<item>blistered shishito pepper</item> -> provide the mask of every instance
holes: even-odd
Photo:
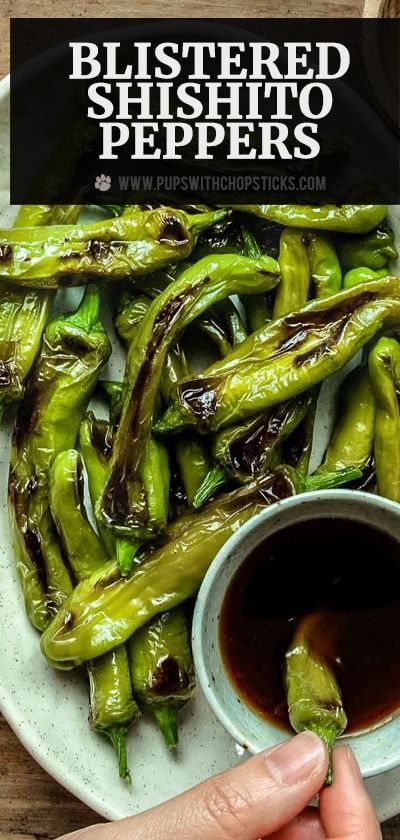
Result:
[[[82,463],[79,453],[72,448],[59,453],[53,461],[50,472],[49,495],[51,512],[59,534],[63,548],[74,577],[77,582],[87,577],[93,572],[102,567],[108,561],[108,555],[99,538],[88,520],[83,500],[83,478]]]
[[[375,271],[367,267],[361,266],[360,267],[351,269],[345,273],[343,280],[343,288],[346,289],[351,288],[357,285],[388,276],[390,272],[387,268],[381,269]]]
[[[107,552],[88,520],[83,502],[83,481],[82,464],[79,453],[75,450],[68,450],[58,454],[52,465],[50,480],[50,500],[52,514],[67,558],[76,582],[83,580],[91,574],[104,566],[108,559]],[[122,646],[88,664],[88,669],[90,692],[90,721],[93,728],[109,737],[114,747],[118,761],[120,778],[130,779],[127,765],[126,744],[127,727],[139,716],[139,709],[133,697],[126,649]]]
[[[186,257],[191,253],[198,235],[221,218],[225,211],[217,211],[195,215],[189,215],[177,209],[163,207],[153,210],[139,211],[129,217],[123,216],[86,224],[46,226],[39,228],[23,228],[16,230],[0,230],[0,277],[3,281],[34,288],[56,289],[60,286],[73,285],[82,285],[90,278],[101,277],[110,280],[153,272]]]
[[[136,336],[140,325],[151,304],[151,298],[140,294],[139,296],[127,297],[120,303],[120,310],[115,320],[116,331],[121,339],[129,348]],[[162,397],[167,402],[170,396],[172,388],[177,382],[181,378],[187,374],[187,365],[185,355],[180,345],[176,344],[169,350],[166,358],[161,380],[160,387]],[[228,350],[230,346],[228,342]]]
[[[89,411],[82,421],[79,431],[79,445],[88,477],[89,492],[93,510],[96,511],[96,504],[102,492],[109,462],[111,457],[114,437],[114,429],[106,420],[98,419]],[[110,558],[115,555],[115,541],[111,532],[105,527],[100,519],[96,517],[96,523],[102,541]]]
[[[148,446],[160,383],[168,351],[181,331],[212,304],[232,294],[257,292],[274,287],[278,281],[278,266],[274,259],[263,257],[255,260],[237,255],[221,255],[217,257],[207,257],[186,270],[154,301],[142,321],[140,331],[129,350],[126,370],[124,408],[116,436],[113,456],[101,503],[101,512],[105,523],[121,535],[149,538],[160,528],[160,521],[152,519],[151,500],[146,484]]]
[[[357,205],[272,205],[257,205],[230,205],[233,209],[249,213],[276,223],[291,227],[325,230],[347,233],[367,233],[380,225],[387,213],[387,205],[373,205],[369,204]]]
[[[273,319],[278,319],[290,312],[298,310],[305,306],[309,296],[310,272],[307,249],[304,243],[304,231],[286,228],[282,232],[280,239],[279,256],[279,264],[281,275],[281,280],[275,296],[273,311]]]
[[[374,446],[375,406],[374,394],[367,366],[362,366],[356,368],[347,376],[339,391],[337,418],[329,444],[326,451],[322,465],[318,469],[318,473],[324,470],[329,472],[352,466],[357,467],[364,472],[370,472]]]
[[[166,745],[171,748],[177,746],[179,741],[178,732],[178,712],[192,696],[195,686],[195,676],[190,643],[187,611],[184,606],[179,606],[158,616],[134,634],[130,640],[128,646],[132,684],[134,693],[142,709],[153,713],[163,735]]]
[[[286,678],[287,700],[290,722],[296,733],[307,730],[318,734],[327,744],[330,756],[336,739],[343,733],[347,725],[347,718],[342,703],[341,692],[331,666],[314,652],[312,643],[313,633],[318,633],[318,615],[308,615],[297,627],[289,649],[286,654]],[[331,762],[325,783],[330,784],[332,780]]]
[[[128,657],[125,646],[121,645],[90,662],[88,668],[90,691],[90,711],[89,720],[92,727],[109,738],[114,748],[117,758],[120,778],[130,781],[130,774],[127,763],[126,740],[127,732],[130,725],[135,722],[140,715],[140,710],[133,696]]]
[[[42,637],[42,653],[57,667],[70,667],[99,656],[127,640],[132,634],[158,614],[172,609],[195,595],[211,562],[220,548],[237,528],[268,505],[299,492],[338,486],[359,476],[360,472],[352,468],[338,473],[306,478],[288,467],[281,467],[276,472],[221,496],[197,513],[189,513],[179,518],[168,527],[164,545],[153,550],[144,548],[133,573],[128,578],[122,575],[115,561],[111,561],[100,571],[78,585]]]
[[[332,297],[311,302],[302,310],[288,315],[250,336],[223,360],[209,367],[204,373],[186,379],[177,384],[176,396],[161,421],[156,424],[157,432],[172,433],[194,425],[203,431],[214,431],[236,423],[258,412],[307,390],[341,368],[369,341],[385,326],[400,324],[400,278],[388,277],[340,293]]]
[[[379,495],[397,502],[400,502],[400,415],[399,404],[400,382],[400,345],[395,339],[382,337],[371,350],[369,356],[369,374],[375,398],[376,406],[374,449],[377,484],[377,490]]]
[[[397,258],[397,253],[393,231],[388,228],[380,227],[362,237],[358,237],[344,238],[339,245],[339,257],[345,271],[362,266],[375,270],[379,270],[387,265],[389,261]]]
[[[0,285],[0,420],[5,407],[23,397],[24,382],[39,352],[44,328],[47,321],[53,299],[53,293],[37,292],[33,290],[20,290],[11,287]],[[69,215],[75,222],[80,212],[80,206],[72,205],[64,207],[57,205],[42,205],[38,206],[22,205],[14,225],[17,228],[28,224],[33,227],[55,223],[58,219],[61,223]]]
[[[304,234],[303,241],[307,248],[308,259],[310,268],[311,278],[311,284],[314,290],[315,297],[320,298],[328,297],[339,292],[342,287],[342,272],[335,246],[329,236],[318,233],[318,234],[309,231]]]
[[[166,740],[170,738],[171,746],[176,732],[176,718],[178,709],[191,695],[193,677],[190,670],[190,653],[181,618],[166,619],[163,614],[136,634],[131,645],[131,664],[135,695],[144,708],[154,708],[154,713]],[[120,774],[123,778],[126,770],[126,730],[128,725],[137,718],[137,705],[132,703],[132,692],[127,674],[128,663],[124,647],[120,647],[92,661],[89,667],[91,694],[91,711],[90,720],[95,728],[106,733],[111,739],[120,761]],[[110,449],[113,439],[113,431],[104,420],[98,420],[90,413],[81,425],[80,444],[83,449],[93,507],[99,498],[104,481]],[[115,551],[119,543],[106,531]],[[169,694],[165,691],[168,673],[171,677]],[[153,672],[145,671],[145,665],[151,666],[152,660]],[[167,615],[172,616],[176,611]]]
[[[18,413],[14,429],[9,480],[9,510],[13,530],[18,569],[22,582],[27,613],[34,626],[43,630],[73,587],[63,559],[61,549],[49,506],[49,473],[52,462],[59,452],[74,446],[82,416],[96,384],[100,369],[110,354],[110,343],[99,318],[99,292],[92,286],[87,289],[77,312],[57,317],[47,325],[40,355],[27,383],[25,395]]]

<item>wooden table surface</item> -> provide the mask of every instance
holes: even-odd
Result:
[[[47,840],[101,821],[99,817],[62,788],[41,769],[20,744],[4,720],[0,718],[0,840]],[[165,7],[157,0],[141,0],[140,4],[127,0],[114,0],[112,6],[104,0],[12,0],[0,0],[0,78],[9,71],[9,17],[16,17],[138,17],[155,17],[165,15]],[[262,0],[250,0],[246,7],[247,15],[257,17],[299,16],[344,17],[359,16],[362,9],[362,0],[271,0],[267,3]],[[229,11],[230,17],[243,16],[243,0],[230,0],[229,4],[220,0],[201,0],[195,8],[186,0],[175,0],[174,8],[176,16],[221,17]],[[400,840],[400,819],[395,819],[383,826],[384,840]]]

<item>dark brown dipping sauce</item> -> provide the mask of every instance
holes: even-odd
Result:
[[[238,693],[262,715],[285,727],[289,726],[284,686],[284,656],[301,617],[318,612],[317,632],[313,641],[314,652],[332,667],[342,691],[343,702],[348,718],[348,730],[359,730],[378,722],[400,707],[400,544],[390,536],[372,527],[343,519],[323,518],[292,525],[266,539],[249,557],[235,575],[226,593],[221,613],[220,638],[223,659]]]

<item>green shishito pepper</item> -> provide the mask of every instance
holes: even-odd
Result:
[[[82,463],[79,453],[74,450],[67,450],[58,454],[51,467],[50,482],[50,497],[51,511],[66,555],[76,582],[81,581],[104,566],[109,556],[88,520],[83,502],[83,480]],[[140,715],[139,709],[133,697],[126,649],[122,646],[88,664],[88,670],[90,690],[90,722],[94,729],[108,736],[114,747],[118,760],[120,778],[131,780],[127,765],[126,744],[127,727]]]
[[[126,738],[129,726],[140,717],[140,710],[133,696],[128,657],[125,645],[120,645],[107,653],[90,662],[88,669],[90,688],[90,723],[94,730],[107,736],[113,745],[117,757],[120,778],[130,782],[130,774],[127,763]]]
[[[394,233],[388,228],[379,227],[366,236],[346,238],[339,244],[339,255],[342,265],[346,271],[350,269],[357,268],[361,266],[374,270],[378,270],[384,268],[390,260],[397,258],[397,251],[395,245]]]
[[[164,544],[154,550],[143,548],[139,563],[129,577],[123,577],[115,561],[111,561],[100,571],[78,585],[42,636],[41,644],[43,654],[58,668],[72,667],[101,655],[126,641],[133,633],[160,613],[172,609],[196,594],[206,572],[216,553],[237,528],[268,505],[299,492],[337,486],[360,476],[360,471],[352,468],[338,473],[306,478],[288,467],[282,467],[258,480],[219,497],[199,512],[183,515],[168,527]]]
[[[307,249],[304,243],[304,231],[286,228],[282,232],[280,239],[279,254],[278,258],[281,275],[281,280],[276,293],[273,310],[273,320],[278,319],[290,312],[300,309],[306,304],[309,296],[310,274]]]
[[[377,270],[374,270],[364,266],[359,266],[361,267],[351,269],[344,274],[343,283],[343,288],[348,289],[360,284],[368,282],[388,276],[390,273],[389,269],[385,268]]]
[[[168,747],[175,747],[178,743],[178,712],[192,696],[195,686],[195,676],[190,644],[187,611],[184,606],[179,606],[158,616],[134,634],[130,640],[128,646],[132,684],[135,695],[142,709],[153,713]]]
[[[0,290],[0,422],[4,410],[10,404],[22,398],[25,379],[32,367],[39,352],[44,328],[47,321],[53,299],[53,294],[31,290],[20,290],[1,285]],[[58,220],[61,224],[67,217],[76,222],[81,206],[69,205],[64,207],[57,205],[42,205],[38,206],[22,205],[13,227],[20,228],[26,225],[36,227],[48,224],[53,224]]]
[[[77,582],[87,577],[93,572],[104,566],[108,559],[108,555],[100,540],[88,520],[83,501],[83,478],[82,463],[79,453],[73,449],[58,453],[54,460],[50,472],[49,495],[51,511],[70,567]]]
[[[74,446],[82,416],[95,386],[101,367],[110,356],[110,343],[99,317],[100,300],[98,290],[89,286],[76,313],[57,317],[47,325],[40,355],[27,384],[25,395],[19,410],[14,429],[8,490],[10,518],[13,530],[18,569],[22,582],[27,613],[34,626],[43,631],[72,588],[70,576],[65,566],[58,538],[50,511],[48,496],[49,473],[52,461],[59,452]]]
[[[114,437],[114,428],[105,420],[97,419],[92,412],[88,412],[82,421],[79,430],[79,447],[82,455],[88,478],[89,493],[93,509],[96,512],[96,504],[101,494],[104,483],[108,465],[111,457]],[[113,557],[115,553],[115,541],[111,532],[103,526],[102,522],[96,517],[96,523],[101,539],[109,557]]]
[[[287,699],[290,722],[296,733],[308,730],[316,733],[326,742],[330,756],[335,741],[344,731],[347,725],[347,718],[343,708],[340,690],[335,676],[329,664],[314,653],[312,644],[313,632],[318,632],[318,615],[308,615],[297,628],[286,656],[286,677]],[[332,780],[331,762],[325,783],[330,784]]]
[[[315,296],[319,299],[324,298],[337,293],[341,290],[342,284],[342,271],[338,256],[334,244],[328,235],[308,231],[304,234],[303,241],[307,249],[308,258],[311,276],[310,280],[315,292]]]
[[[182,625],[182,617],[165,620],[163,614],[148,624],[134,636],[134,640],[131,644],[131,668],[135,694],[143,707],[150,708],[154,699],[154,713],[166,740],[170,739],[171,746],[176,732],[176,712],[191,694],[193,678],[190,668],[191,656],[188,646],[187,633]],[[112,740],[118,756],[126,760],[125,732],[119,728],[128,726],[129,718],[125,710],[131,708],[126,677],[127,662],[123,646],[114,651],[105,654],[91,663],[89,670],[91,690],[91,720],[94,727],[106,732]],[[81,424],[80,443],[89,479],[89,487],[93,508],[99,498],[104,481],[108,460],[112,449],[113,431],[106,421],[96,419],[90,412]],[[157,673],[161,677],[164,672],[174,678],[174,692],[168,696],[165,690],[166,680],[155,680]],[[117,543],[106,529],[107,545],[111,542],[111,557]],[[150,678],[148,666],[153,655],[154,681]],[[115,727],[115,703],[121,712],[117,722],[119,729]],[[113,672],[118,684],[113,686]],[[123,762],[119,773],[123,774],[124,766]],[[106,668],[107,658],[112,660]],[[160,663],[159,673],[155,668]],[[169,616],[175,615],[175,609]]]
[[[397,502],[400,502],[400,419],[399,402],[400,380],[400,345],[395,339],[382,337],[371,350],[369,356],[369,372],[376,403],[375,433],[374,448],[377,489],[379,495]]]
[[[374,446],[375,406],[374,394],[367,366],[362,366],[356,368],[347,376],[342,385],[339,392],[337,417],[332,436],[326,451],[322,465],[317,469],[318,474],[324,470],[330,472],[352,466],[358,467],[362,472],[369,466]]]
[[[146,476],[148,472],[149,440],[160,383],[167,353],[181,331],[212,304],[232,294],[266,291],[278,283],[278,266],[275,260],[265,256],[255,260],[235,254],[206,257],[187,269],[155,299],[142,321],[140,330],[129,349],[125,379],[125,395],[123,412],[116,436],[113,456],[100,507],[104,523],[121,535],[145,538],[152,537],[159,528],[158,520],[152,520],[150,493],[146,492]]]
[[[179,382],[175,398],[155,428],[159,433],[173,433],[194,425],[204,432],[214,431],[236,423],[258,412],[307,390],[341,368],[386,325],[398,325],[400,320],[400,278],[387,277],[340,293],[331,297],[311,302],[302,310],[288,315],[252,335],[223,360],[212,365],[203,373]]]
[[[6,230],[0,230],[0,278],[4,281],[33,288],[55,289],[67,285],[82,285],[91,277],[101,277],[110,280],[153,272],[169,264],[185,258],[191,253],[198,235],[225,215],[225,211],[221,210],[203,214],[189,215],[177,209],[163,207],[152,210],[140,211],[129,217],[119,217],[81,225],[62,225]]]
[[[367,233],[377,227],[384,219],[387,213],[387,205],[372,205],[368,204],[358,205],[285,205],[229,205],[235,210],[248,213],[267,220],[290,227],[326,230],[347,233]]]

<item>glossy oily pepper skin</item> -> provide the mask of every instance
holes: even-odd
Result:
[[[400,501],[400,419],[399,402],[400,380],[400,345],[395,339],[382,337],[371,350],[369,356],[369,373],[376,404],[375,435],[374,444],[375,464],[377,483],[377,491],[379,495],[397,502]]]
[[[325,742],[331,755],[335,740],[343,733],[347,725],[347,719],[342,703],[341,693],[335,676],[328,662],[320,660],[312,650],[312,640],[313,632],[318,631],[314,617],[310,615],[305,617],[296,630],[289,649],[286,654],[286,675],[287,701],[290,722],[296,733],[307,730],[317,733]],[[332,767],[330,762],[326,783],[332,783]]]
[[[137,211],[128,217],[123,216],[83,225],[66,225],[14,230],[0,230],[0,280],[34,288],[56,289],[60,286],[73,286],[82,285],[90,278],[100,277],[106,280],[117,280],[124,277],[152,272],[185,258],[191,253],[198,235],[225,215],[225,211],[215,211],[208,213],[189,215],[177,209],[163,207],[155,210]]]
[[[74,446],[80,422],[96,383],[101,368],[110,355],[110,344],[99,318],[99,293],[95,287],[89,286],[76,313],[57,317],[47,326],[39,359],[27,383],[25,396],[21,404],[14,428],[8,489],[10,518],[13,531],[18,570],[22,581],[26,610],[31,621],[37,629],[43,630],[73,587],[63,559],[61,549],[49,506],[49,475],[52,462],[58,453]]]
[[[343,288],[346,289],[351,288],[357,285],[388,276],[391,272],[386,268],[380,269],[376,271],[364,266],[359,266],[361,267],[351,269],[344,274],[343,283]]]
[[[279,257],[279,264],[281,275],[281,280],[276,292],[273,309],[273,320],[278,319],[290,312],[300,309],[306,305],[309,296],[310,274],[307,249],[304,243],[304,231],[285,228],[280,236]]]
[[[360,476],[360,471],[351,469],[338,473],[306,478],[288,467],[282,467],[258,480],[221,496],[197,513],[189,513],[180,517],[167,528],[164,545],[152,551],[144,549],[131,576],[123,577],[115,561],[111,561],[101,570],[79,584],[42,637],[42,653],[57,667],[71,667],[98,656],[124,642],[136,631],[159,613],[172,609],[195,595],[211,562],[220,548],[238,527],[268,505],[299,492],[338,486]]]
[[[387,266],[388,262],[397,258],[397,251],[393,231],[388,228],[381,227],[362,237],[345,238],[339,244],[339,255],[341,263],[346,271],[350,269],[357,268],[361,266],[377,271]]]
[[[54,460],[50,472],[50,504],[52,515],[71,569],[75,580],[79,581],[87,577],[93,572],[104,566],[108,559],[108,555],[100,540],[88,520],[83,501],[83,481],[82,462],[79,454],[76,450],[72,449],[59,453]]]
[[[337,295],[310,303],[301,311],[292,313],[252,335],[222,361],[210,366],[204,373],[178,383],[176,396],[161,421],[157,423],[156,428],[161,433],[174,432],[192,425],[209,432],[231,425],[261,410],[303,392],[316,385],[328,376],[341,368],[369,341],[384,327],[398,325],[400,317],[400,278],[388,277],[342,292]]]
[[[152,522],[150,494],[146,492],[145,475],[147,468],[148,443],[163,371],[168,350],[181,331],[212,304],[232,294],[257,292],[272,288],[278,283],[278,266],[275,260],[265,257],[254,260],[234,254],[207,257],[184,271],[152,304],[141,323],[140,333],[130,346],[126,368],[124,408],[116,436],[113,456],[100,508],[104,523],[121,535],[149,538],[160,528],[156,520]]]
[[[267,220],[290,227],[315,229],[348,233],[367,233],[381,223],[387,214],[387,205],[325,205],[321,206],[307,205],[230,205],[233,209],[252,214]]]
[[[334,243],[327,235],[308,231],[304,234],[303,241],[307,249],[308,258],[311,276],[310,279],[312,289],[316,298],[321,299],[337,293],[341,290],[342,284],[342,270]]]
[[[274,466],[274,459],[280,446],[292,433],[305,417],[311,402],[310,394],[304,394],[295,399],[282,403],[243,423],[219,432],[215,437],[212,443],[212,453],[215,458],[227,471],[232,477],[241,482],[245,482]]]
[[[52,293],[21,290],[0,285],[0,422],[3,411],[12,403],[23,398],[24,382],[38,355],[43,333],[49,314],[53,299]],[[18,228],[28,224],[34,228],[46,224],[54,224],[57,218],[62,223],[67,216],[76,222],[81,208],[76,205],[62,207],[58,205],[44,205],[38,206],[22,205],[13,227]]]
[[[375,427],[375,398],[367,365],[355,369],[347,376],[342,385],[338,397],[337,417],[333,432],[324,457],[323,463],[317,472],[326,471],[333,471],[353,466],[365,471],[373,455]]]
[[[93,510],[96,511],[96,504],[102,492],[109,462],[111,457],[114,437],[114,429],[107,421],[96,418],[93,412],[88,412],[82,421],[79,430],[79,446],[85,466],[88,478],[89,492]],[[115,541],[111,533],[96,516],[96,523],[101,539],[109,557],[115,557]]]
[[[140,710],[133,696],[129,668],[129,662],[126,647],[122,645],[92,661],[88,667],[90,691],[90,709],[89,722],[94,730],[108,737],[112,744],[117,758],[120,777],[130,783],[131,779],[127,761],[126,740],[128,729],[140,716]]]
[[[179,606],[172,610],[164,613],[133,634],[128,646],[131,676],[134,693],[142,709],[153,713],[163,735],[166,747],[176,747],[179,741],[178,732],[178,712],[192,696],[195,686],[195,676],[190,644],[187,610],[184,606]]]

